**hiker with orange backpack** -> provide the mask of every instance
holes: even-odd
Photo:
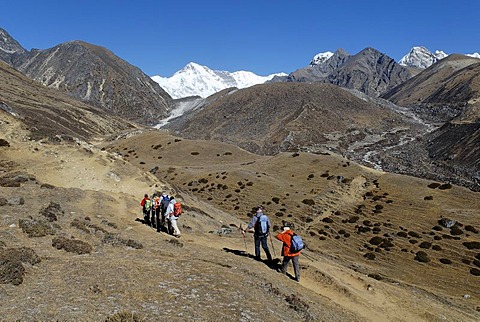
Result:
[[[149,194],[145,194],[143,199],[141,201],[140,205],[142,206],[142,210],[145,224],[150,225],[150,214],[152,206],[152,203],[148,195]]]
[[[160,197],[158,192],[157,192],[153,194],[152,202],[153,206],[152,213],[152,226],[155,227],[159,232],[159,229],[160,219],[159,219],[161,207],[161,202]]]
[[[299,256],[304,246],[302,239],[291,230],[289,224],[285,222],[283,229],[283,231],[276,236],[277,239],[283,242],[282,252],[281,254],[283,257],[281,272],[286,275],[287,271],[287,267],[291,259],[293,264],[295,276],[295,280],[298,282],[300,281],[300,277]]]
[[[177,202],[174,197],[175,196],[171,196],[169,204],[166,212],[166,216],[168,221],[168,233],[178,238],[180,237],[181,233],[178,227],[177,221],[182,212],[181,203]]]

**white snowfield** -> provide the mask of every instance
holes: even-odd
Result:
[[[207,97],[226,88],[235,87],[240,88],[244,88],[263,83],[271,79],[275,76],[285,76],[288,74],[282,73],[278,73],[266,76],[260,76],[248,71],[239,71],[233,72],[213,70],[207,67],[191,62],[171,77],[153,76],[152,79],[156,82],[168,93],[175,99],[193,96]]]

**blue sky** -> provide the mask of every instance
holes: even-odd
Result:
[[[435,0],[380,1],[374,0],[339,1],[301,0],[249,0],[233,1],[201,0],[195,1],[179,0],[165,1],[127,0],[31,0],[0,0],[0,27],[4,29],[24,47],[29,50],[33,48],[46,49],[70,40],[81,40],[108,48],[118,56],[141,69],[148,75],[170,76],[191,61],[219,70],[235,71],[248,70],[260,75],[266,75],[277,72],[290,72],[307,65],[316,53],[343,48],[352,55],[367,47],[372,47],[398,60],[414,46],[423,45],[431,51],[442,50],[449,54],[480,52],[480,34],[479,30],[480,0]]]

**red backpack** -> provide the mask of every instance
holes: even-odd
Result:
[[[178,217],[182,214],[182,207],[181,203],[177,202],[174,205],[173,216]]]

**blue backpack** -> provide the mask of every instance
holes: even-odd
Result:
[[[162,196],[161,199],[161,208],[164,212],[166,210],[170,201],[170,198],[167,196]]]
[[[255,230],[256,234],[260,236],[263,235],[267,235],[269,231],[268,218],[266,215],[262,213],[262,215],[258,217],[255,226]]]
[[[296,253],[300,251],[304,248],[304,243],[302,239],[299,235],[295,234],[294,233],[291,239],[290,253]]]

